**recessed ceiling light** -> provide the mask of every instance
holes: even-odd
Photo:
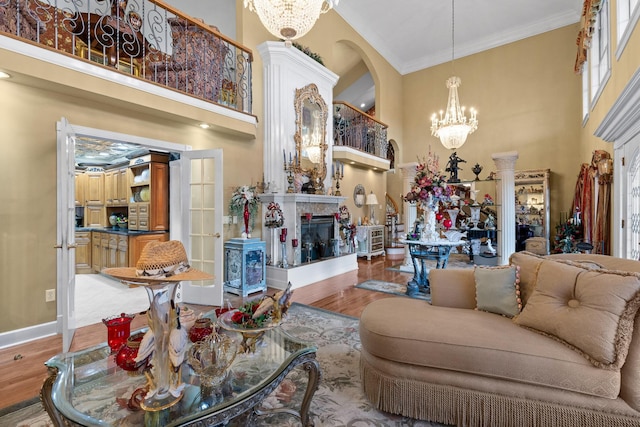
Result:
[[[9,78],[11,77],[11,75],[5,72],[1,71],[0,72],[0,79]]]
[[[367,105],[364,103],[363,103],[361,104],[361,108],[363,108]]]
[[[352,165],[356,163],[353,161],[351,161],[350,164],[352,164]]]
[[[209,124],[205,123],[201,123],[199,126],[203,129],[207,129],[211,126]]]

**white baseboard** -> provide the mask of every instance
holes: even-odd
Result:
[[[2,349],[49,336],[57,334],[57,322],[54,321],[21,329],[0,333],[0,349]]]

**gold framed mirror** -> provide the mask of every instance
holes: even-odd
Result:
[[[328,145],[326,141],[326,127],[328,111],[327,105],[320,94],[315,84],[310,84],[301,89],[296,89],[294,104],[296,116],[296,132],[294,136],[297,156],[294,165],[294,173],[303,175],[303,182],[307,184],[302,186],[310,193],[324,194],[324,182],[327,172],[325,157]]]

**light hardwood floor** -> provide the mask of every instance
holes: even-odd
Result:
[[[377,256],[368,261],[364,258],[357,261],[360,269],[294,290],[292,301],[352,316],[359,317],[364,307],[374,300],[393,296],[388,294],[355,288],[355,285],[369,279],[376,279],[405,284],[413,275],[386,269],[402,262],[402,258]],[[0,350],[0,409],[37,396],[44,380],[48,376],[44,362],[61,351],[61,336],[54,336]],[[106,327],[100,323],[77,329],[70,351],[76,351],[106,341]],[[133,330],[146,325],[145,316],[136,316],[131,326]],[[242,303],[242,298],[229,294],[231,304],[235,306]],[[190,307],[204,311],[212,310],[210,306],[194,306],[189,303]],[[260,298],[260,293],[251,294],[247,299]],[[276,290],[268,289],[267,294],[274,294]]]

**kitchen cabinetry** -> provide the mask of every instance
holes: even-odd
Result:
[[[104,172],[85,172],[86,176],[85,199],[85,204],[88,206],[104,206],[105,202],[105,195],[104,193],[105,189],[104,185],[105,179]]]
[[[129,198],[128,168],[122,168],[111,170],[105,172],[105,200],[106,206],[127,206]]]
[[[165,242],[169,240],[169,233],[155,233],[151,234],[142,234],[133,236],[129,236],[128,257],[128,262],[130,267],[135,267],[140,256],[143,248],[150,242],[155,241],[161,242]]]
[[[535,238],[539,247],[541,240],[545,247],[544,253],[548,253],[549,249],[549,185],[550,169],[542,169],[540,170],[527,170],[515,172],[515,190],[516,236],[516,251],[522,250],[526,249],[526,239]]]
[[[358,226],[356,230],[357,238],[359,242],[357,256],[366,257],[370,261],[372,256],[385,255],[384,244],[384,225],[374,225],[372,226]]]
[[[91,236],[91,232],[87,231],[83,231],[81,232],[76,232],[75,235],[76,246],[75,252],[76,270],[76,274],[84,274],[93,272],[91,258],[92,253]]]
[[[105,225],[105,215],[106,215],[104,206],[100,206],[86,205],[84,210],[85,214],[85,218],[84,227],[101,227]]]
[[[129,229],[147,231],[160,231],[169,229],[169,174],[168,155],[161,153],[152,153],[145,156],[131,160],[129,168],[129,207],[128,211]]]
[[[89,238],[89,232],[76,232],[76,240],[80,246],[80,236],[84,234],[84,238],[83,242],[89,259],[82,262],[87,266],[82,265],[82,271],[79,271],[80,267],[78,255],[76,255],[76,273],[86,273],[99,272],[104,268],[135,266],[144,246],[151,241],[158,241],[162,242],[167,241],[169,237],[169,233],[158,233],[134,235],[130,235],[111,232],[102,232],[92,231]]]
[[[86,180],[87,176],[82,172],[76,172],[75,177],[75,207],[83,207],[85,203],[85,194]]]

